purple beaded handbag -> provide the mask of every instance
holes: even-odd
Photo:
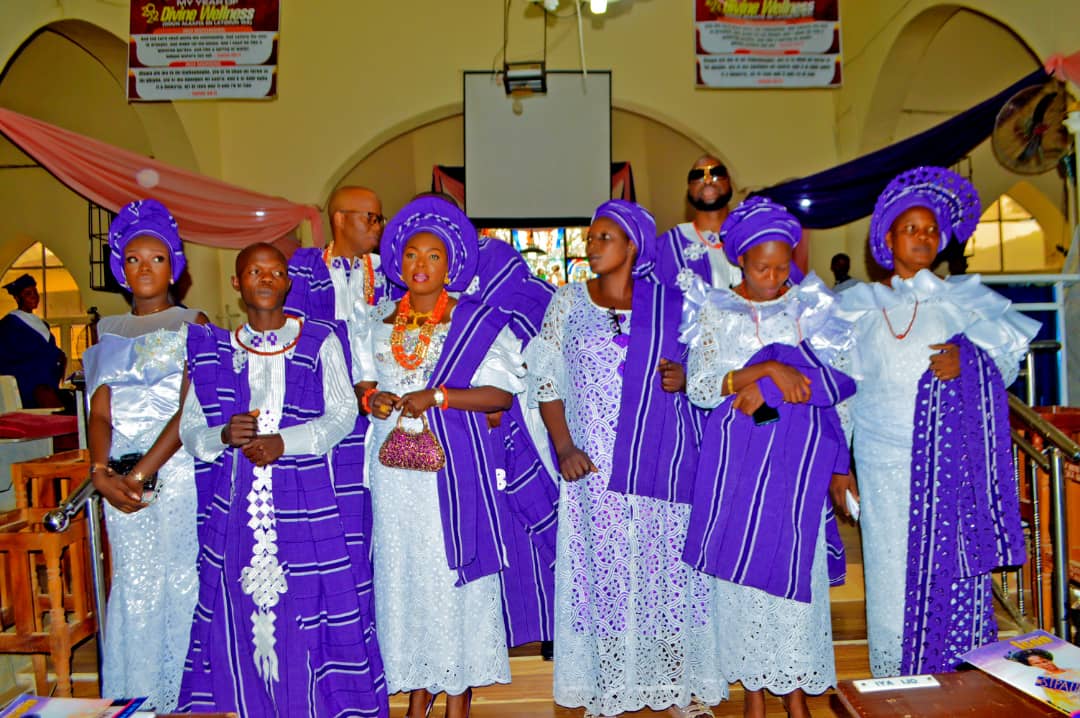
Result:
[[[445,467],[445,454],[443,448],[429,427],[425,416],[421,415],[423,427],[420,431],[412,432],[402,427],[403,417],[399,416],[396,427],[392,429],[379,450],[379,460],[384,466],[415,471],[436,472]]]

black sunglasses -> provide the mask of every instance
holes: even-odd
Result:
[[[707,165],[709,166],[694,168],[689,170],[687,180],[689,182],[701,181],[705,176],[707,170],[709,175],[715,179],[726,178],[728,174],[725,166],[721,165]]]

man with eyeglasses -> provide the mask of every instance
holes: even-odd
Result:
[[[687,199],[694,211],[692,220],[675,226],[659,238],[655,273],[663,284],[687,290],[696,275],[712,288],[726,288],[737,285],[742,280],[741,269],[727,261],[719,235],[720,227],[728,215],[728,206],[733,194],[730,177],[724,164],[716,157],[706,155],[699,158],[688,172]]]
[[[329,200],[327,210],[332,236],[332,243],[324,249],[304,248],[297,250],[289,260],[289,274],[294,284],[287,298],[286,311],[299,316],[327,320],[343,320],[348,327],[352,380],[354,385],[374,378],[374,365],[368,349],[368,324],[372,310],[386,294],[386,280],[380,269],[379,257],[373,252],[378,248],[386,218],[382,213],[381,201],[373,190],[357,186],[343,186],[334,191]]]

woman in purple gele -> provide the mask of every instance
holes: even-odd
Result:
[[[560,287],[546,313],[541,332],[527,350],[531,390],[551,437],[561,474],[556,572],[554,698],[560,705],[585,707],[587,716],[610,716],[647,707],[676,716],[712,715],[705,703],[716,703],[727,695],[717,670],[705,620],[708,603],[707,581],[680,561],[690,508],[675,488],[694,470],[698,437],[696,419],[683,391],[685,347],[677,341],[682,294],[649,280],[655,249],[655,221],[649,212],[635,203],[614,199],[597,208],[585,243],[589,264],[597,278]]]
[[[720,668],[728,682],[741,682],[745,691],[744,716],[766,715],[766,690],[781,697],[790,716],[809,716],[806,694],[819,695],[836,683],[829,600],[830,573],[839,578],[831,549],[843,552],[829,508],[828,489],[834,473],[848,473],[849,455],[836,407],[854,392],[853,380],[828,366],[851,344],[851,324],[838,318],[834,295],[813,272],[796,285],[790,283],[793,247],[801,240],[801,225],[783,206],[755,196],[732,211],[720,230],[731,265],[741,267],[743,280],[732,289],[709,289],[699,280],[687,291],[682,336],[690,346],[687,394],[696,405],[710,410],[696,478],[684,560],[712,577],[712,627],[715,632]]]
[[[951,241],[966,242],[980,219],[979,197],[969,181],[944,168],[919,167],[896,176],[879,197],[871,220],[870,247],[875,262],[894,273],[883,282],[858,285],[840,294],[841,310],[856,324],[850,371],[859,384],[852,408],[855,459],[859,481],[870,664],[875,677],[954,670],[959,655],[996,638],[989,570],[1024,561],[1010,451],[1005,387],[1011,384],[1039,324],[1012,309],[1009,301],[982,285],[977,274],[941,280],[929,270],[937,254]],[[833,497],[843,514],[842,494],[855,486],[845,481],[833,487]]]

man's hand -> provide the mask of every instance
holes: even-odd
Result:
[[[271,464],[284,454],[284,444],[280,434],[270,434],[256,437],[242,447],[243,454],[255,465],[261,467]]]
[[[258,409],[251,412],[233,415],[221,431],[221,439],[227,446],[240,447],[245,445],[257,436],[257,421]]]
[[[686,380],[684,368],[681,364],[661,357],[657,371],[661,374],[661,385],[664,391],[671,393],[675,393],[683,391],[686,385]]]

